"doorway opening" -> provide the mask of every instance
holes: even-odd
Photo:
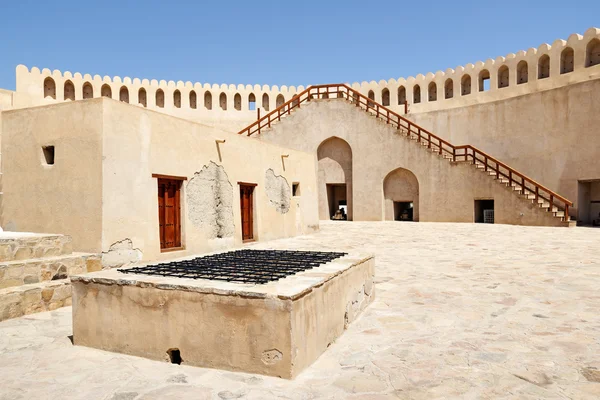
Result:
[[[254,207],[253,194],[256,184],[246,184],[240,183],[240,205],[241,209],[242,231],[242,241],[254,241],[254,220],[253,209]]]
[[[183,179],[174,177],[172,178],[158,178],[158,200],[160,245],[161,251],[183,250],[181,230],[181,196],[180,196]]]
[[[474,219],[476,223],[489,223],[494,224],[494,199],[489,200],[475,200],[475,217]]]
[[[590,180],[586,181],[578,181],[578,190],[577,207],[578,205],[577,219],[578,225],[589,226],[600,226],[600,180]]]
[[[413,221],[413,216],[414,206],[413,202],[398,202],[394,201],[394,221]]]
[[[327,184],[327,196],[329,209],[330,219],[335,220],[348,220],[348,212],[346,184]]]

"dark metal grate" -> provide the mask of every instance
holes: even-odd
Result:
[[[127,273],[198,279],[204,279],[255,284],[261,284],[280,279],[321,265],[346,255],[348,253],[330,252],[269,250],[254,250],[246,249],[199,257],[194,259],[169,262],[133,268],[119,269],[121,273]]]

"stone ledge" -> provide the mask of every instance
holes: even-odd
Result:
[[[0,289],[0,321],[34,313],[54,310],[58,308],[71,305],[71,286],[68,278],[63,280],[49,281],[33,284]]]

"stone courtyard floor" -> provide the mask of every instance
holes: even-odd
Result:
[[[251,245],[258,248],[356,250],[372,252],[376,255],[376,300],[360,318],[311,366],[293,381],[256,375],[169,364],[72,345],[68,336],[72,333],[70,307],[0,323],[0,399],[110,399],[114,400],[153,399],[425,399],[448,398],[489,399],[509,398],[556,399],[600,399],[600,228],[543,228],[496,225],[373,222],[369,223],[326,222],[318,234]]]

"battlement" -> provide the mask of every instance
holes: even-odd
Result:
[[[551,45],[547,44],[488,60],[413,77],[368,82],[354,83],[350,86],[376,101],[400,113],[404,113],[404,103],[408,102],[410,113],[425,112],[489,102],[555,88],[588,80],[600,78],[600,28],[590,28],[583,35],[573,34],[566,40],[557,40]],[[103,96],[154,109],[192,120],[224,122],[243,125],[256,117],[256,109],[271,111],[303,90],[305,86],[232,85],[167,81],[163,80],[114,77],[55,71],[20,65],[16,68],[17,82],[17,93],[25,93],[33,105]]]

